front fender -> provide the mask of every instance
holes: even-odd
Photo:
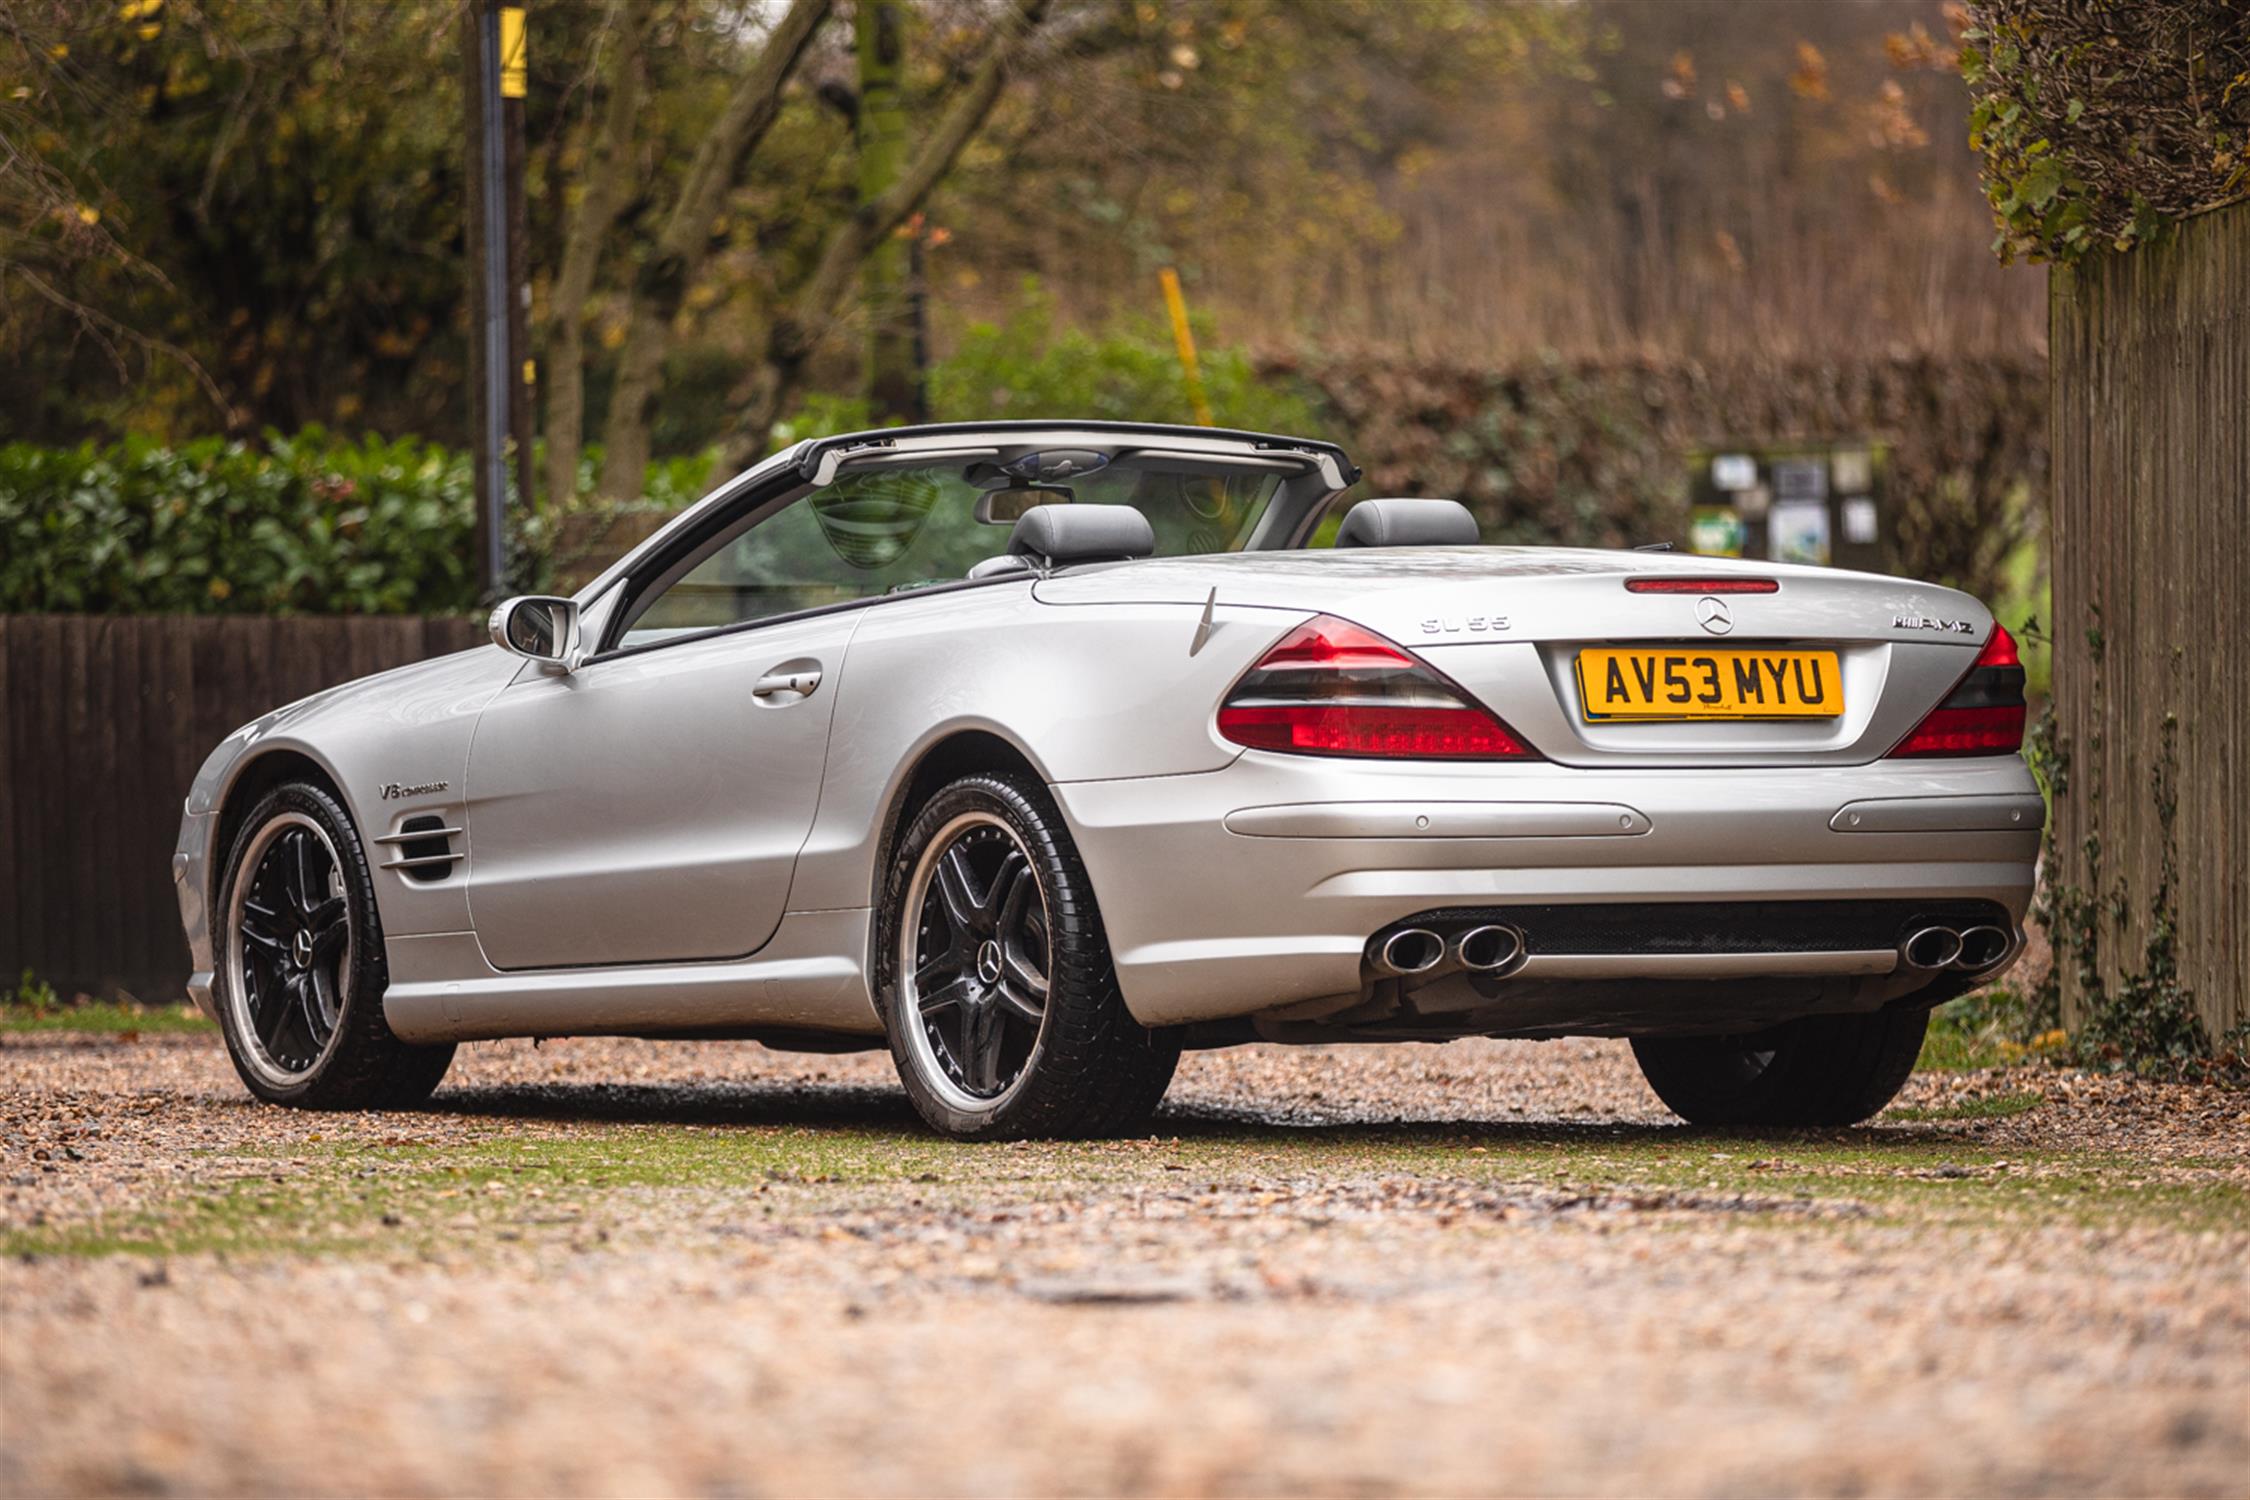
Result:
[[[417,812],[457,810],[476,715],[524,664],[496,648],[483,647],[364,678],[320,693],[262,715],[232,732],[206,758],[191,784],[172,867],[192,962],[191,993],[208,1008],[209,975],[214,966],[211,914],[228,838],[247,798],[267,783],[255,773],[279,754],[310,764],[331,784],[363,839],[373,839]],[[458,869],[443,880],[411,883],[377,870],[376,904],[387,935],[467,931],[466,870]],[[393,787],[415,789],[413,795],[384,795]]]

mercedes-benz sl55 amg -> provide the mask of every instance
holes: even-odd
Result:
[[[174,865],[200,1003],[216,1017],[247,1087],[274,1103],[360,1108],[427,1096],[462,1040],[597,1033],[890,1050],[912,1102],[936,1129],[964,1137],[1125,1132],[1156,1108],[1184,1046],[1584,1035],[1628,1037],[1655,1092],[1693,1122],[1846,1123],[1879,1111],[1908,1077],[1932,1007],[2005,969],[2018,953],[2044,807],[2022,758],[2023,673],[2009,636],[1974,598],[1901,578],[1650,551],[1481,546],[1471,513],[1447,499],[1367,499],[1347,510],[1329,548],[1308,545],[1358,475],[1327,443],[1204,429],[1060,421],[898,429],[800,443],[721,486],[572,597],[513,598],[493,614],[493,645],[352,682],[261,717],[221,743],[192,784]]]

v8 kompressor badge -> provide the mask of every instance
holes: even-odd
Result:
[[[450,784],[447,780],[415,785],[385,784],[381,793],[382,800],[392,800],[434,794],[446,791]]]

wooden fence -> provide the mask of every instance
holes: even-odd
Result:
[[[2214,1042],[2245,1023],[2250,957],[2250,757],[2250,202],[2190,218],[2169,241],[2053,276],[2051,311],[2055,690],[2065,789],[2057,799],[2054,886],[2066,910],[2057,935],[2066,1019],[2077,1024],[2108,998],[2145,994],[2171,963]]]
[[[202,760],[228,732],[271,708],[356,677],[476,644],[486,636],[477,622],[444,618],[244,618],[0,615],[0,988],[11,988],[25,968],[63,991],[169,1000],[183,995],[188,964],[169,868],[186,791]]]

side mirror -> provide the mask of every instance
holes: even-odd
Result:
[[[581,657],[578,605],[573,599],[549,596],[521,596],[504,601],[491,615],[488,625],[494,642],[511,653],[567,672],[576,670]]]

